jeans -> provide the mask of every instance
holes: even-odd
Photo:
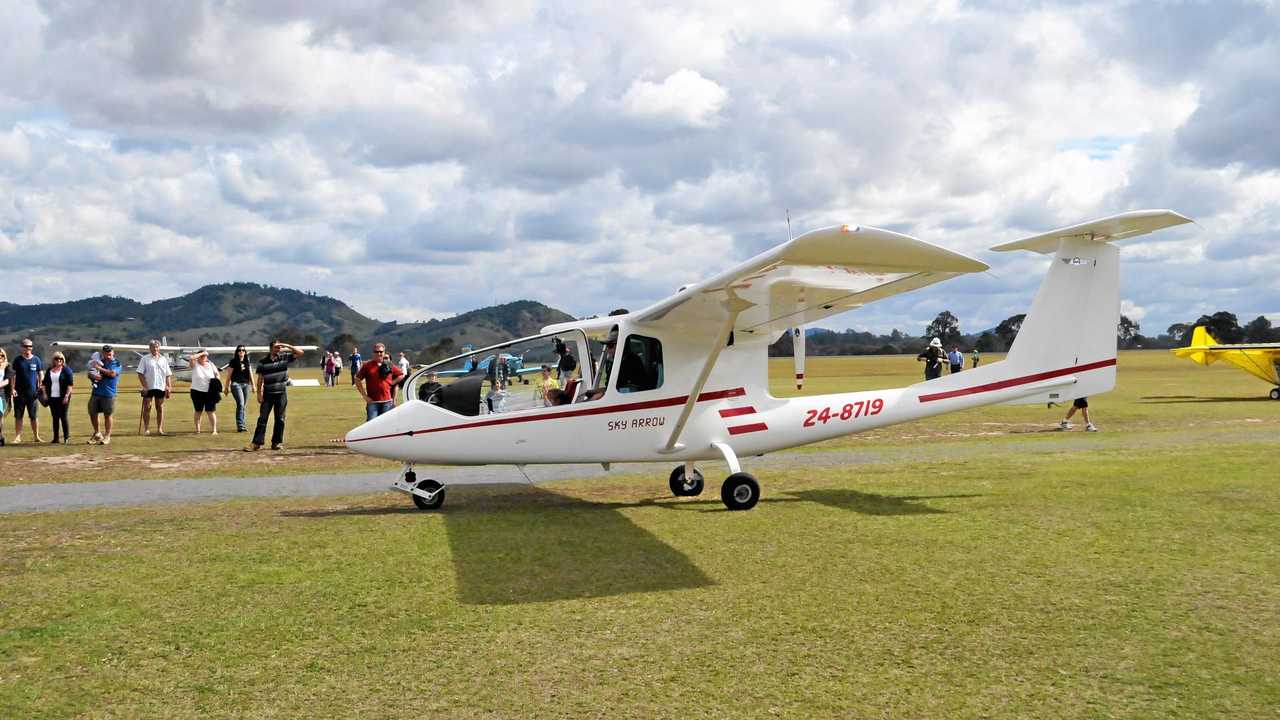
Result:
[[[394,400],[377,402],[368,402],[366,408],[366,421],[371,420],[379,416],[388,412],[394,408]]]
[[[274,421],[271,445],[276,446],[282,444],[284,437],[285,419],[287,404],[287,393],[264,394],[260,407],[260,412],[252,442],[255,446],[262,446],[264,441],[268,415],[274,411]]]
[[[247,428],[246,419],[246,407],[251,388],[249,383],[231,383],[230,389],[236,403],[236,423],[238,431]]]

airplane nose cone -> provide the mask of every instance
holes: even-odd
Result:
[[[344,441],[349,449],[368,455],[393,459],[402,459],[394,453],[393,448],[401,438],[407,437],[411,428],[406,426],[406,414],[401,412],[405,406],[400,406],[354,428],[346,434]]]

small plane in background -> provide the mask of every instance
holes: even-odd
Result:
[[[499,374],[504,378],[520,378],[525,384],[529,381],[523,377],[540,371],[540,365],[526,367],[524,363],[528,351],[518,354],[502,353],[490,354],[482,358],[478,355],[474,345],[468,344],[462,346],[463,354],[467,356],[467,360],[460,369],[437,370],[437,375],[441,377],[459,377],[474,373],[488,374],[490,367],[497,358]],[[554,366],[556,360],[549,361]]]
[[[701,495],[705,482],[695,463],[723,458],[730,473],[720,486],[720,499],[730,511],[754,508],[761,496],[758,480],[741,468],[741,459],[877,428],[986,405],[1059,403],[1109,391],[1115,386],[1119,311],[1119,249],[1112,243],[1192,221],[1169,210],[1141,210],[1081,223],[994,247],[995,251],[1028,250],[1053,257],[1013,346],[1002,361],[901,388],[784,398],[769,394],[767,349],[786,331],[802,338],[804,326],[894,295],[988,268],[983,262],[897,232],[843,224],[808,232],[636,312],[549,325],[541,334],[458,355],[418,370],[403,384],[401,405],[347,432],[344,444],[357,452],[405,463],[392,488],[407,494],[421,510],[441,507],[447,487],[416,475],[415,464],[454,465],[576,463],[674,462],[668,485],[676,497]],[[416,386],[430,375],[465,367],[477,354],[540,352],[557,339],[575,349],[579,371],[561,379],[562,389],[481,415],[484,375],[472,372],[419,396]]]
[[[1274,400],[1280,400],[1280,343],[1230,344],[1221,344],[1216,341],[1204,326],[1196,326],[1193,331],[1191,343],[1188,347],[1177,348],[1170,351],[1178,357],[1188,359],[1200,365],[1207,366],[1222,360],[1274,386],[1268,396]]]
[[[197,352],[203,350],[211,356],[234,354],[236,346],[169,345],[166,338],[161,338],[160,352],[168,359],[176,380],[189,382],[191,377],[190,358]],[[139,360],[151,351],[148,344],[123,344],[106,341],[98,342],[70,341],[56,340],[49,343],[50,347],[98,351],[105,344],[111,344],[116,351],[126,350],[133,352]],[[246,346],[245,350],[249,353],[266,353],[270,351],[270,346]],[[317,380],[295,380],[290,383],[296,386],[320,385]],[[299,350],[309,351],[316,350],[317,346],[297,346]],[[225,364],[219,364],[219,371],[225,369]],[[128,367],[136,367],[136,362]]]

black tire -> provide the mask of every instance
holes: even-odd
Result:
[[[1272,400],[1280,400],[1280,388],[1276,388],[1271,390],[1269,395]]]
[[[429,501],[417,495],[410,495],[416,507],[421,510],[432,510],[439,509],[442,505],[445,499],[446,492],[441,484],[431,479],[425,479],[415,487],[423,491],[436,493],[433,500]]]
[[[721,495],[723,503],[730,511],[748,510],[754,507],[760,499],[760,491],[758,483],[752,475],[740,471],[729,476],[722,485]]]
[[[700,495],[704,489],[704,477],[696,468],[692,477],[687,480],[685,474],[685,466],[682,464],[675,467],[670,475],[669,484],[672,494],[677,497],[690,497]]]

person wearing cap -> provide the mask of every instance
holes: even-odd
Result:
[[[160,341],[152,339],[149,343],[150,353],[140,358],[136,370],[143,395],[141,417],[142,435],[150,435],[150,417],[153,404],[155,408],[157,435],[165,435],[163,428],[163,405],[172,393],[172,380],[173,374],[168,358],[160,353]]]
[[[52,444],[66,444],[69,439],[69,426],[67,414],[73,389],[74,375],[66,363],[64,353],[57,351],[52,354],[50,367],[43,373],[42,392],[50,411],[53,434]],[[59,435],[61,429],[61,441]]]
[[[928,346],[917,357],[917,361],[925,361],[925,381],[935,379],[941,376],[943,363],[946,358],[946,354],[943,350],[941,340],[935,337],[930,342]]]
[[[109,344],[103,346],[99,354],[99,363],[96,369],[99,379],[93,384],[88,403],[88,413],[93,432],[87,443],[109,445],[111,441],[114,407],[121,365],[114,357],[113,347]],[[98,417],[100,413],[103,417],[101,426]]]
[[[14,379],[12,387],[15,422],[15,435],[13,440],[15,444],[22,442],[22,434],[24,414],[30,418],[31,429],[36,442],[42,442],[38,429],[37,409],[41,385],[41,377],[45,367],[40,357],[33,353],[33,341],[29,338],[23,338],[20,345],[21,355],[13,361]]]
[[[423,381],[418,384],[417,391],[418,399],[431,404],[439,404],[441,391],[443,390],[443,385],[438,382],[438,377],[436,371],[428,371],[425,375]]]
[[[556,376],[561,386],[566,386],[577,366],[576,360],[572,354],[572,347],[557,338],[554,344],[554,353],[558,356],[558,360],[556,368]]]
[[[190,394],[194,410],[195,434],[202,433],[202,413],[208,417],[212,435],[218,435],[216,406],[222,395],[221,383],[218,379],[219,373],[217,366],[209,360],[208,351],[200,350],[192,358],[190,389]]]

